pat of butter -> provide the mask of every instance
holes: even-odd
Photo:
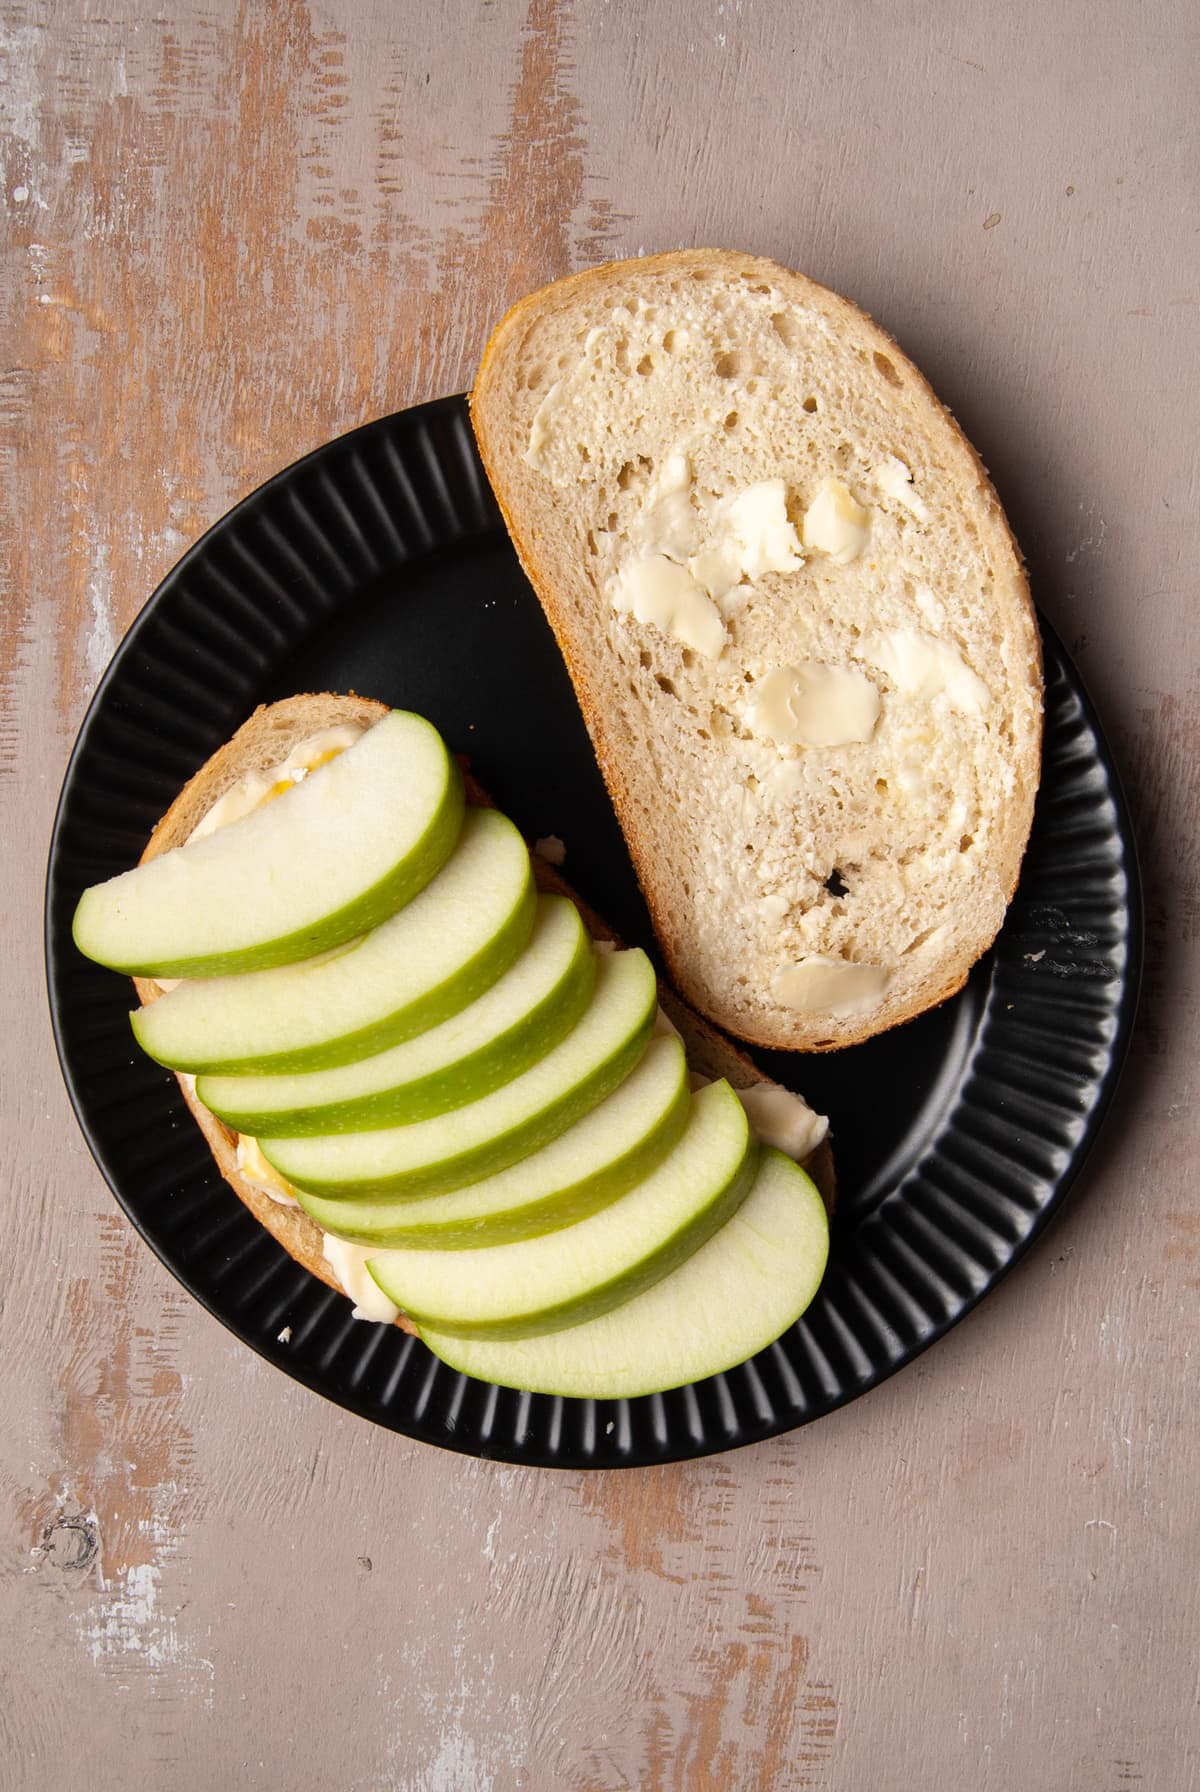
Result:
[[[813,501],[805,513],[802,530],[804,547],[825,553],[838,564],[847,564],[857,557],[867,545],[870,532],[870,512],[857,503],[843,482],[828,477],[822,483]]]
[[[944,695],[952,709],[967,714],[981,715],[989,706],[990,696],[987,685],[966,663],[954,645],[918,630],[897,630],[870,638],[863,646],[866,657],[886,673],[902,696],[928,700]]]
[[[662,554],[682,564],[696,548],[699,540],[700,519],[692,503],[692,476],[690,462],[686,454],[677,451],[667,456],[648,494],[643,508],[629,525],[630,541],[645,554]]]
[[[712,599],[718,602],[737,586],[743,576],[738,544],[730,539],[703,550],[687,560],[687,570]]]
[[[525,462],[540,471],[545,451],[551,439],[554,410],[561,382],[554,382],[539,405],[532,420],[528,445],[524,455]]]
[[[709,539],[703,550],[688,560],[688,570],[710,597],[719,602],[743,579],[754,579],[768,572],[791,572],[803,566],[800,541],[786,513],[786,488],[782,478],[757,482],[724,502],[715,513]]]
[[[927,507],[914,490],[911,471],[903,461],[894,455],[872,468],[872,477],[875,483],[884,494],[901,504],[920,520],[925,520],[928,515]]]
[[[363,1246],[326,1233],[323,1238],[323,1255],[344,1291],[354,1302],[353,1317],[380,1323],[394,1323],[400,1310],[382,1291],[366,1269],[368,1259],[379,1254],[378,1247]]]
[[[265,772],[249,772],[229,788],[206,813],[188,838],[193,841],[210,835],[251,813],[302,780],[308,773],[337,756],[355,743],[364,729],[354,724],[344,724],[320,731],[297,745],[285,760]]]
[[[780,968],[773,978],[772,993],[782,1005],[802,1013],[825,1012],[835,1018],[847,1017],[877,1005],[887,986],[891,974],[885,967],[830,959],[817,954]]]
[[[786,513],[786,488],[782,477],[758,482],[737,494],[724,507],[723,522],[736,547],[741,574],[752,580],[767,572],[789,572],[802,567],[801,543]]]
[[[633,615],[637,621],[655,626],[706,657],[716,659],[722,652],[726,637],[724,621],[712,600],[684,568],[661,554],[651,554],[623,568],[610,589],[612,607],[619,612]]]
[[[870,740],[878,718],[881,700],[877,688],[865,674],[853,668],[810,662],[773,669],[757,684],[748,707],[748,721],[752,732],[781,746],[829,747]]]
[[[815,1113],[801,1097],[775,1083],[763,1083],[736,1091],[753,1129],[763,1144],[774,1147],[800,1163],[822,1142],[828,1131],[828,1119]]]
[[[237,1138],[236,1159],[239,1172],[246,1181],[282,1206],[298,1206],[298,1202],[291,1186],[266,1159],[257,1140],[251,1136],[239,1134]]]

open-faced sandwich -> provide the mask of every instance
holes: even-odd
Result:
[[[194,777],[155,830],[138,867],[86,892],[75,915],[75,941],[92,958],[133,975],[142,1006],[131,1017],[140,1045],[175,1072],[225,1179],[281,1244],[314,1274],[353,1296],[359,1316],[415,1329],[444,1360],[482,1378],[544,1392],[602,1396],[652,1392],[731,1367],[778,1337],[811,1301],[829,1246],[825,1202],[833,1180],[825,1123],[659,986],[644,952],[620,949],[504,816],[486,805],[427,721],[356,697],[310,694],[261,708]]]

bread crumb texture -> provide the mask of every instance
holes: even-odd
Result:
[[[701,250],[612,265],[561,282],[515,308],[494,335],[472,401],[477,437],[515,541],[568,662],[673,974],[688,999],[745,1039],[816,1050],[864,1038],[952,993],[999,929],[1030,826],[1040,751],[1041,686],[1038,638],[1020,559],[984,470],[956,425],[900,350],[853,305],[773,263]]]

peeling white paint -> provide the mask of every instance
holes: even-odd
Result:
[[[34,156],[39,152],[41,140],[42,96],[38,60],[45,38],[44,29],[35,25],[19,25],[0,28],[0,88],[4,96],[0,110],[0,127]]]
[[[518,1782],[529,1744],[530,1709],[523,1695],[511,1694],[498,1698],[495,1653],[480,1654],[477,1635],[467,1615],[460,1611],[447,1647],[431,1634],[412,1638],[406,1651],[405,1673],[396,1679],[385,1669],[385,1656],[376,1657],[379,1703],[389,1711],[384,1743],[385,1757],[392,1765],[356,1780],[352,1792],[491,1792]],[[448,1592],[444,1582],[436,1588],[431,1584],[424,1590],[437,1602]]]
[[[179,1660],[179,1644],[173,1620],[161,1620],[157,1616],[159,1569],[152,1563],[130,1565],[115,1587],[108,1582],[102,1582],[102,1591],[106,1596],[92,1624],[84,1630],[83,1637],[92,1661],[98,1666],[107,1657],[140,1654],[153,1666],[160,1667]]]
[[[112,1673],[114,1669],[123,1675],[119,1687],[129,1688],[125,1678],[133,1668],[155,1679],[170,1674],[175,1689],[189,1697],[200,1697],[208,1710],[214,1709],[215,1667],[211,1659],[192,1652],[188,1640],[181,1635],[176,1611],[164,1609],[161,1596],[163,1567],[176,1552],[175,1527],[170,1514],[178,1500],[179,1488],[174,1481],[165,1481],[153,1490],[157,1510],[137,1523],[137,1531],[147,1544],[147,1559],[127,1565],[111,1575],[103,1573],[103,1540],[95,1596],[86,1607],[76,1608],[71,1615],[78,1639],[95,1668]]]
[[[491,1792],[495,1784],[494,1776],[482,1760],[473,1740],[459,1724],[440,1738],[437,1752],[428,1770],[414,1787],[412,1792]]]
[[[116,633],[113,619],[112,596],[112,578],[107,543],[97,542],[94,547],[91,573],[87,587],[90,614],[84,646],[84,658],[89,690],[94,690],[116,650]]]

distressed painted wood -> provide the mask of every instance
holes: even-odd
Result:
[[[0,756],[2,953],[0,1053],[0,1788],[343,1787],[360,1792],[838,1788],[1113,1792],[1200,1784],[1197,1708],[1197,1208],[1198,661],[1195,625],[1197,21],[1184,2],[944,7],[739,0],[483,0],[477,5],[225,0],[2,0],[0,47]],[[41,877],[57,785],[85,703],[124,628],[188,541],[277,467],[366,417],[467,384],[491,320],[531,285],[607,255],[706,241],[788,259],[866,304],[921,362],[994,468],[1046,610],[1072,645],[1121,753],[1142,832],[1152,949],[1137,1050],[1101,1151],[1062,1223],[992,1300],[917,1365],[844,1413],[771,1445],[675,1470],[580,1478],[464,1461],[370,1430],[261,1365],[188,1300],[118,1216],[72,1122],[53,1057],[39,961]]]

